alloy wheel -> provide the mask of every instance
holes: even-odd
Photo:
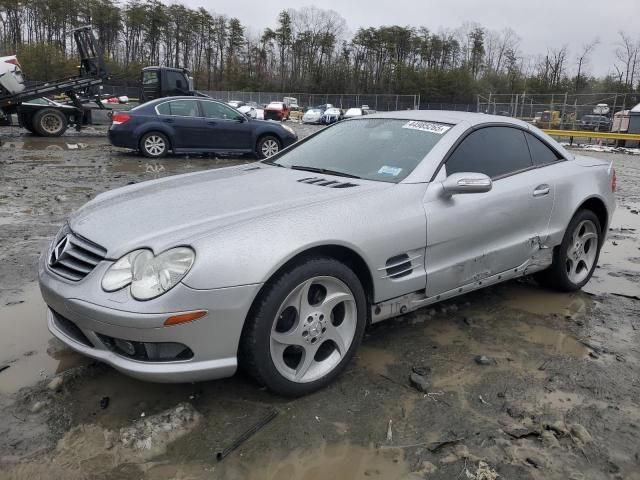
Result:
[[[270,349],[271,358],[278,372],[287,379],[299,383],[305,383],[315,381],[331,372],[341,361],[347,353],[354,339],[357,325],[357,308],[354,295],[346,284],[334,277],[318,276],[305,281],[291,291],[279,308],[271,330]]]
[[[155,135],[149,135],[144,141],[144,147],[147,153],[153,156],[157,156],[163,154],[166,148],[166,144],[163,138],[159,136]]]
[[[262,143],[261,150],[262,153],[265,158],[269,158],[279,152],[279,146],[276,140],[271,139],[267,139]]]
[[[579,284],[589,275],[596,260],[598,248],[599,237],[596,225],[590,220],[584,220],[577,225],[572,235],[572,240],[567,250],[566,269],[569,280],[575,284]]]

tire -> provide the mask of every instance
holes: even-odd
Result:
[[[244,327],[240,344],[239,355],[241,367],[261,384],[277,394],[293,397],[309,394],[331,383],[347,366],[363,337],[367,315],[367,301],[363,287],[354,272],[337,260],[326,257],[310,257],[294,265],[268,282],[251,309]]]
[[[597,216],[591,210],[579,210],[573,217],[566,230],[561,245],[555,249],[552,264],[548,269],[535,275],[536,280],[543,285],[564,292],[570,292],[579,290],[589,281],[597,265],[603,238],[601,225]]]
[[[256,153],[260,159],[265,159],[270,157],[278,153],[282,149],[280,140],[276,137],[271,135],[267,135],[260,138],[257,143],[256,148]]]
[[[62,135],[66,130],[68,125],[68,121],[66,116],[58,110],[50,108],[45,108],[36,112],[33,118],[32,123],[33,129],[37,135],[45,137],[57,137]]]
[[[170,144],[168,138],[163,134],[159,132],[148,132],[141,137],[139,144],[139,150],[145,157],[152,158],[161,158],[167,155],[170,148]]]

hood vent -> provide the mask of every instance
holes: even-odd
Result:
[[[303,183],[332,188],[348,188],[357,186],[358,185],[353,183],[347,182],[342,182],[319,177],[310,177],[308,178],[303,178],[298,180],[298,182]]]

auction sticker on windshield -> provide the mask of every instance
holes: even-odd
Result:
[[[393,176],[397,176],[402,172],[402,168],[396,167],[386,166],[386,165],[381,167],[378,171],[379,174],[389,175]]]
[[[424,131],[439,134],[441,135],[447,132],[452,126],[449,125],[438,123],[422,121],[409,121],[401,128],[410,129]]]

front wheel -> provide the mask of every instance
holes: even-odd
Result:
[[[602,242],[602,235],[600,222],[597,216],[590,210],[580,210],[574,216],[565,232],[561,245],[555,250],[551,267],[544,271],[536,274],[536,279],[543,285],[562,291],[569,292],[579,290],[589,281],[596,267]]]
[[[159,132],[149,132],[141,138],[139,146],[140,152],[145,156],[151,158],[160,158],[166,156],[169,149],[169,142],[166,136]]]
[[[242,367],[260,383],[276,393],[288,396],[305,395],[325,386],[335,379],[347,366],[362,338],[365,329],[367,302],[363,288],[357,276],[346,266],[335,259],[323,257],[312,257],[292,267],[267,284],[250,313],[243,332],[240,349],[240,359]]]
[[[276,137],[272,136],[266,136],[259,139],[256,148],[257,155],[262,159],[268,158],[276,154],[280,151],[281,147],[280,141]]]

